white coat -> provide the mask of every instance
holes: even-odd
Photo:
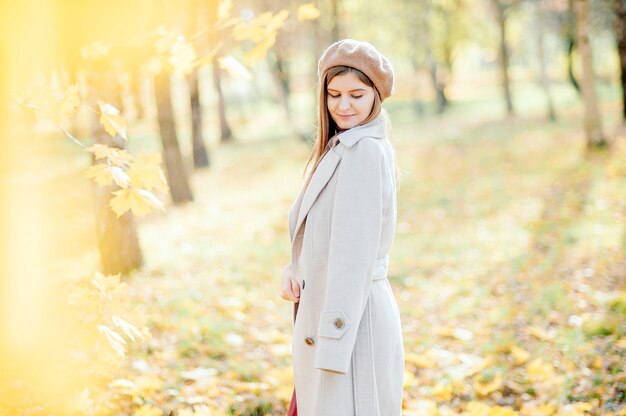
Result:
[[[301,289],[298,314],[294,326],[292,352],[298,412],[299,416],[401,416],[404,364],[404,354],[399,311],[387,278],[388,254],[394,238],[397,217],[395,169],[393,150],[386,135],[385,120],[382,113],[366,124],[355,127],[339,134],[337,144],[329,149],[322,158],[306,190],[301,192],[289,211],[289,230],[292,247],[292,268]]]

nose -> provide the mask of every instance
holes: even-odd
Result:
[[[342,97],[339,104],[339,108],[341,111],[345,111],[349,109],[350,107],[349,97],[343,97],[342,95]]]

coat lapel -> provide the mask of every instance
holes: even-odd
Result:
[[[317,197],[332,176],[340,160],[344,150],[351,147],[357,142],[364,137],[385,138],[385,126],[382,112],[368,123],[363,125],[357,126],[337,135],[336,139],[346,147],[337,146],[333,146],[325,155],[320,162],[306,190],[302,190],[290,210],[288,218],[289,226],[289,232],[292,244],[299,229]]]
[[[312,177],[306,190],[302,191],[292,207],[289,215],[290,235],[292,243],[299,229],[317,197],[332,176],[341,158],[339,154],[334,149],[336,148],[331,148],[322,159],[316,169]],[[296,217],[295,224],[292,223]]]
[[[297,198],[292,205],[289,212],[288,217],[289,231],[290,241],[293,242],[296,223],[304,192],[302,188]]]

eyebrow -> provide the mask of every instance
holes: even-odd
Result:
[[[363,91],[365,91],[365,89],[361,88],[357,88],[359,89],[354,89],[347,92]],[[341,91],[333,89],[327,88],[328,91],[338,92],[342,92]]]

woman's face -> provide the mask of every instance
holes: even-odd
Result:
[[[364,84],[354,73],[350,72],[349,73],[335,76],[328,84],[327,89],[327,108],[333,120],[340,129],[348,129],[356,126],[367,118],[372,110],[375,94],[374,88]]]

